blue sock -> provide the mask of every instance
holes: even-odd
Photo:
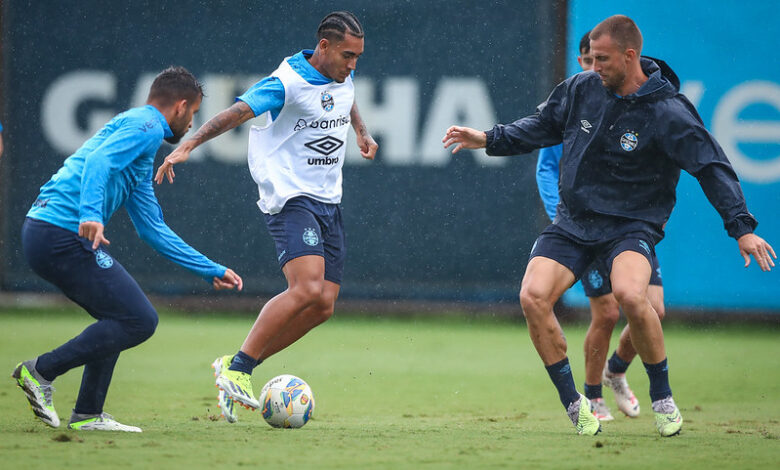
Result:
[[[631,362],[626,362],[618,356],[617,351],[615,351],[611,357],[608,362],[608,368],[609,372],[614,373],[625,373]]]
[[[602,398],[602,384],[600,383],[596,385],[590,385],[586,383],[584,385],[584,393],[586,397],[590,400],[598,398]]]
[[[644,363],[644,365],[648,375],[650,384],[650,397],[653,402],[672,396],[668,378],[668,371],[667,358],[657,364],[650,364]]]
[[[255,365],[253,369],[260,365],[263,361],[264,360],[260,359],[258,360],[257,360]]]
[[[568,359],[567,357],[557,363],[545,367],[553,383],[558,391],[560,400],[564,407],[568,409],[569,404],[579,399],[579,394],[576,389]]]
[[[231,364],[228,369],[230,370],[243,372],[248,374],[252,374],[253,368],[257,365],[257,360],[239,350],[234,356],[232,360]]]

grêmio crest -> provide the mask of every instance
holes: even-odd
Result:
[[[327,91],[323,91],[321,95],[321,104],[323,109],[328,112],[334,108],[334,100],[332,95]]]

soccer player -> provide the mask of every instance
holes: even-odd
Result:
[[[585,269],[585,274],[581,280],[591,308],[591,321],[584,341],[585,367],[584,396],[590,400],[593,413],[601,422],[614,419],[602,396],[602,381],[612,389],[619,409],[630,418],[638,416],[640,408],[638,401],[628,385],[625,372],[637,353],[632,347],[629,328],[625,327],[621,333],[618,346],[607,364],[605,364],[611,336],[620,314],[618,302],[612,294],[609,275],[603,262],[595,262]],[[554,221],[559,200],[558,191],[559,168],[563,144],[540,149],[536,172],[537,185],[547,214]],[[664,316],[663,291],[660,267],[657,256],[653,253],[653,268],[648,289],[648,298],[661,320]],[[580,39],[578,62],[584,72],[591,71],[593,67],[593,57],[590,53],[589,31]],[[668,68],[666,77],[679,89],[679,81],[673,71]],[[655,59],[661,68],[668,67],[664,62]]]
[[[707,131],[691,103],[679,93],[654,61],[641,57],[642,36],[636,24],[627,16],[615,15],[600,22],[589,35],[595,74],[580,73],[559,84],[535,114],[484,132],[462,126],[449,127],[443,139],[446,148],[454,144],[454,153],[464,148],[486,148],[489,155],[512,155],[563,142],[558,212],[554,223],[546,228],[533,245],[519,296],[532,340],[578,433],[595,436],[602,428],[590,409],[589,400],[576,390],[566,352],[566,340],[551,307],[594,260],[603,260],[609,273],[613,294],[627,317],[633,345],[646,367],[656,427],[661,436],[678,435],[684,421],[674,400],[668,378],[668,365],[660,320],[647,298],[654,246],[663,237],[663,227],[675,204],[675,190],[681,168],[694,175],[723,220],[728,234],[736,240],[747,267],[751,254],[764,272],[772,269],[776,256],[771,246],[753,232],[758,222],[748,211],[736,174],[713,136]]]
[[[342,171],[349,123],[354,128],[362,158],[373,159],[378,147],[364,125],[355,103],[352,76],[364,48],[364,31],[357,18],[350,12],[339,11],[329,14],[320,22],[317,33],[318,43],[314,50],[304,50],[283,60],[276,70],[236,99],[236,103],[207,122],[189,139],[168,156],[156,175],[158,184],[166,177],[173,183],[173,165],[187,160],[192,148],[265,112],[269,123],[265,128],[251,127],[248,161],[251,173],[259,188],[259,208],[263,212],[268,229],[276,245],[278,261],[289,288],[271,299],[262,309],[244,342],[236,354],[219,357],[214,362],[219,406],[228,423],[237,421],[234,402],[255,410],[260,406],[252,391],[251,372],[259,363],[295,342],[313,328],[331,317],[340,288],[345,256],[345,243],[340,204],[342,193]]]
[[[19,364],[11,374],[25,393],[35,415],[51,427],[59,427],[60,421],[52,402],[52,381],[75,367],[84,366],[81,388],[67,428],[81,430],[141,432],[140,428],[119,423],[102,410],[119,353],[143,342],[154,333],[158,320],[157,313],[134,279],[104,247],[110,245],[103,228],[115,211],[124,206],[141,238],[166,257],[197,274],[218,289],[242,289],[242,279],[230,269],[215,263],[189,246],[164,223],[161,209],[153,191],[152,180],[155,155],[163,140],[176,144],[191,126],[193,114],[199,110],[203,94],[201,85],[192,74],[182,67],[171,67],[158,74],[151,87],[146,106],[131,109],[116,116],[66,160],[61,168],[41,189],[28,214],[22,230],[23,251],[28,263],[40,277],[54,285],[97,320],[76,337],[53,350]]]

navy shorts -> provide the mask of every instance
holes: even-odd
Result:
[[[325,280],[341,285],[346,249],[341,210],[339,205],[320,202],[301,195],[288,201],[280,212],[274,215],[264,214],[268,229],[275,243],[280,268],[293,259],[307,255],[319,255],[325,259]]]
[[[589,275],[594,271],[588,271],[592,263],[598,265],[599,269],[593,276],[594,285],[598,284],[598,275],[601,279],[601,287],[608,283],[613,261],[621,252],[632,251],[643,254],[653,268],[653,272],[656,273],[657,261],[652,240],[645,234],[636,232],[627,234],[617,238],[592,242],[584,242],[579,240],[553,225],[549,225],[542,233],[533,245],[529,259],[538,256],[552,259],[571,270],[576,279],[580,279],[586,271]],[[589,283],[583,282],[584,286]]]
[[[612,290],[609,273],[606,264],[601,260],[595,260],[585,271],[581,279],[584,290],[586,296],[592,298],[610,294]],[[659,262],[655,252],[652,257],[652,270],[649,285],[662,286],[662,277]]]

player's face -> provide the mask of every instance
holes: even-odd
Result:
[[[605,34],[596,39],[590,39],[590,50],[593,57],[593,66],[592,70],[598,73],[604,86],[611,91],[616,92],[621,89],[625,82],[628,68],[628,59],[626,51],[620,51],[617,45],[610,36]]]
[[[173,118],[169,125],[174,136],[164,139],[169,143],[175,144],[179,142],[183,136],[187,133],[192,126],[193,118],[194,114],[198,112],[202,101],[202,97],[198,97],[195,102],[191,102],[185,101],[181,102],[177,115]]]
[[[589,51],[585,52],[581,49],[581,55],[577,57],[578,62],[581,67],[583,71],[589,71],[593,70],[594,62],[593,54]]]
[[[328,77],[339,83],[344,82],[351,72],[355,70],[357,61],[364,49],[364,42],[363,38],[358,38],[347,33],[343,40],[334,42],[323,39],[323,41],[327,41],[327,46],[322,50],[325,54],[325,60],[324,64]]]

